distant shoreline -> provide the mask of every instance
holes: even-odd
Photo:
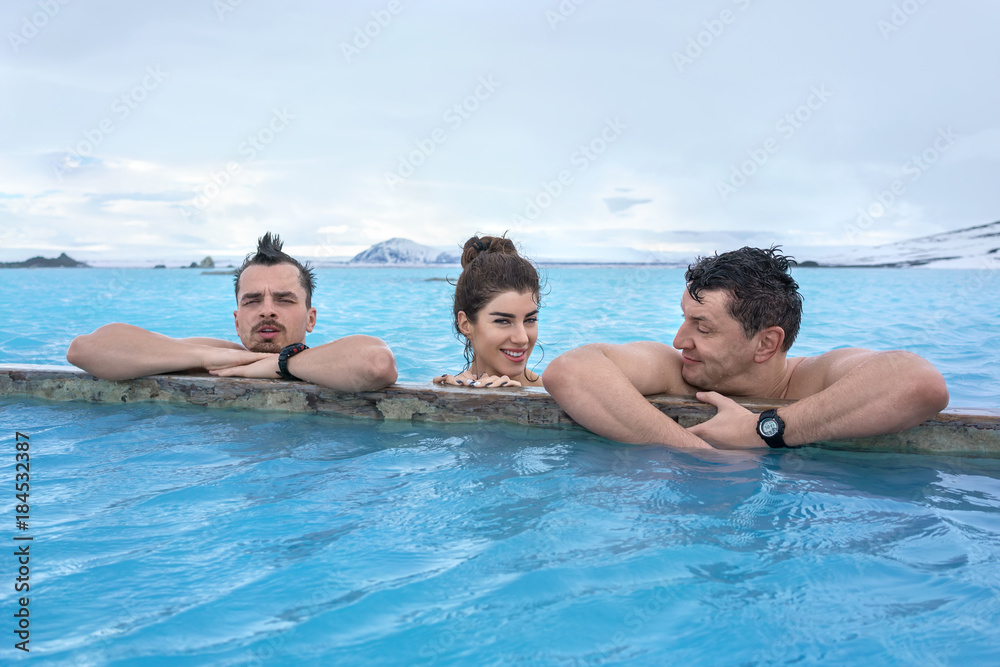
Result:
[[[112,264],[96,266],[83,263],[78,266],[46,266],[30,265],[25,262],[0,263],[0,269],[14,269],[36,270],[43,269],[150,270],[160,270],[197,272],[203,275],[235,275],[237,268],[198,269],[187,266],[152,266],[144,265]],[[810,261],[797,264],[796,269],[895,269],[972,270],[988,269],[990,267],[958,267],[929,265],[923,262],[905,262],[863,265],[839,264],[826,264]],[[687,269],[688,263],[642,263],[620,262],[536,262],[536,266],[543,269],[562,268],[634,268],[657,269]],[[461,269],[461,264],[373,264],[355,263],[334,263],[312,264],[313,269]]]

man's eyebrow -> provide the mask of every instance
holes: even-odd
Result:
[[[682,304],[681,308],[682,314],[684,318],[692,321],[709,323],[710,324],[714,324],[714,322],[711,318],[704,315],[689,315],[684,309]]]
[[[298,299],[295,291],[275,291],[271,293],[274,298],[285,298],[290,297]],[[251,293],[246,293],[240,297],[240,301],[245,301],[249,299],[258,299],[263,297],[263,292],[253,292]]]

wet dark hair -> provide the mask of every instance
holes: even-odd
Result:
[[[239,297],[239,283],[242,273],[250,266],[256,265],[271,266],[285,263],[295,266],[299,271],[299,281],[305,292],[305,303],[307,309],[311,307],[311,301],[312,293],[315,287],[315,274],[308,262],[304,265],[294,258],[282,251],[283,243],[278,235],[267,232],[263,237],[259,238],[256,253],[248,253],[242,265],[237,271],[234,282],[237,301]]]
[[[700,257],[685,273],[688,293],[701,304],[700,293],[705,290],[722,290],[729,294],[727,307],[729,314],[740,323],[748,339],[765,329],[774,326],[782,327],[785,334],[782,350],[788,352],[799,332],[802,310],[802,297],[798,290],[798,285],[790,274],[790,266],[795,265],[795,260],[779,253],[780,245],[766,249],[747,247],[710,257]]]
[[[521,293],[529,292],[533,294],[537,305],[541,307],[541,292],[538,271],[531,262],[519,254],[512,240],[505,237],[483,236],[473,236],[465,242],[461,258],[462,272],[456,282],[453,308],[454,326],[459,338],[464,340],[464,355],[468,368],[472,364],[474,353],[470,340],[463,335],[458,326],[458,312],[464,311],[469,320],[475,323],[482,308],[498,294],[509,291]]]

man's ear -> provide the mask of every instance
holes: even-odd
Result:
[[[763,363],[768,361],[781,350],[785,335],[784,330],[780,327],[774,326],[763,330],[757,334],[757,347],[755,351],[754,361],[757,363]]]
[[[306,332],[312,332],[315,326],[317,317],[317,311],[315,307],[311,307],[308,312],[307,319],[306,328]]]
[[[472,324],[464,311],[459,311],[456,317],[459,331],[468,338],[472,332]]]

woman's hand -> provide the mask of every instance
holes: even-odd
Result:
[[[520,382],[512,380],[507,375],[499,376],[484,374],[474,374],[469,371],[466,371],[456,376],[446,374],[439,377],[433,378],[432,382],[444,385],[463,386],[480,388],[505,387],[518,387],[522,386]]]

